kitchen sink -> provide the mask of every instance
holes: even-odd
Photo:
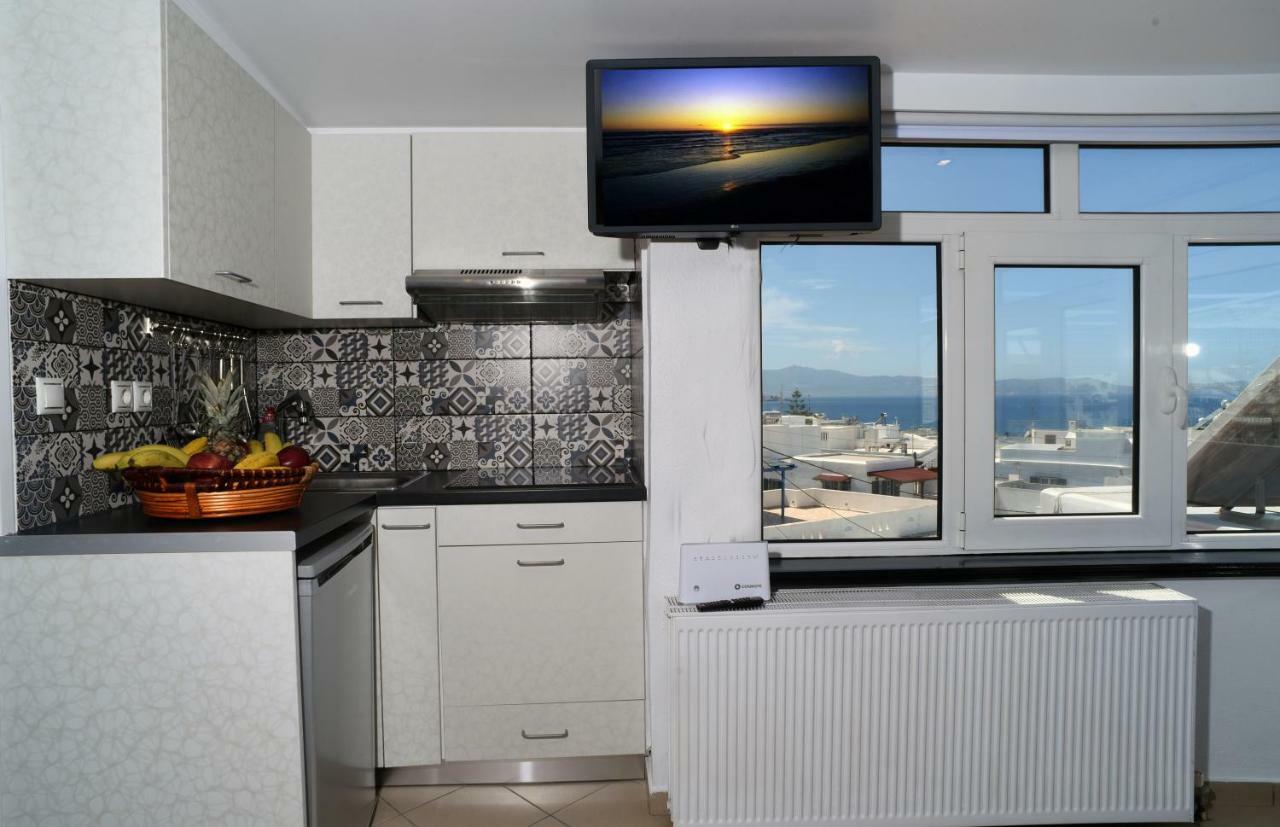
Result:
[[[412,482],[422,476],[422,472],[328,472],[317,474],[311,483],[309,491],[342,491],[365,492],[390,491]]]

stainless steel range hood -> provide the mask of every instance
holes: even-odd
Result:
[[[406,279],[406,288],[415,304],[419,318],[427,322],[526,323],[604,322],[616,317],[638,284],[637,272],[627,271],[569,269],[474,268],[466,269],[417,270]]]

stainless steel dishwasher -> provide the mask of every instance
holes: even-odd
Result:
[[[373,547],[373,527],[366,522],[319,541],[314,549],[300,552],[297,566],[301,660],[301,676],[308,827],[364,827],[370,823],[376,803],[375,659]]]

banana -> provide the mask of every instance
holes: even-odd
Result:
[[[130,452],[113,452],[103,454],[93,460],[93,468],[97,470],[110,470],[115,469],[119,461],[126,456]]]
[[[149,444],[136,447],[129,452],[130,457],[145,452],[159,452],[167,454],[175,461],[185,466],[189,457],[183,450],[166,445],[158,444]]]
[[[186,466],[185,461],[177,459],[170,453],[157,450],[132,451],[119,460],[116,467],[122,469],[133,467],[162,467],[181,468]]]
[[[271,453],[276,453],[284,447],[279,435],[274,432],[268,431],[263,435],[263,439],[265,450]]]
[[[273,466],[279,464],[279,458],[274,452],[266,451],[250,454],[235,465],[235,469],[258,469]]]
[[[207,446],[209,440],[207,436],[201,436],[189,442],[181,449],[186,455],[190,456],[200,452]]]
[[[265,450],[262,442],[255,440],[249,440],[249,453],[251,454],[263,452]]]

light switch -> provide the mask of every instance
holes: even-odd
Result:
[[[36,396],[36,413],[41,415],[48,414],[62,414],[66,411],[65,390],[63,380],[59,378],[34,377]]]
[[[153,387],[151,382],[146,382],[134,381],[132,385],[133,412],[140,412],[151,411],[153,404]]]
[[[134,402],[133,383],[124,381],[112,381],[110,385],[111,399],[111,413],[132,412]]]

